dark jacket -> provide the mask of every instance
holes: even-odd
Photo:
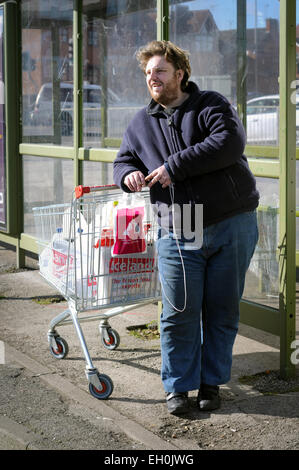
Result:
[[[239,213],[255,209],[258,205],[259,194],[256,188],[255,179],[250,170],[246,158],[243,154],[246,138],[243,126],[235,110],[224,96],[212,91],[200,91],[194,83],[190,82],[186,91],[191,95],[170,117],[159,104],[152,100],[148,107],[138,111],[129,125],[114,163],[114,182],[125,191],[130,192],[123,182],[126,175],[133,171],[140,170],[146,175],[165,163],[174,183],[174,202],[181,204],[203,204],[203,221],[205,226],[215,223]],[[171,204],[169,188],[163,189],[159,182],[151,188],[151,202],[156,203],[164,203]]]

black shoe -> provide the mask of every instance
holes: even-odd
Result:
[[[188,393],[186,392],[170,392],[172,393],[167,393],[166,398],[167,406],[169,413],[174,414],[181,414],[186,413],[189,409],[188,397]]]
[[[198,393],[197,399],[197,403],[201,411],[211,411],[219,408],[221,403],[219,391],[219,386],[215,385],[202,384],[202,385]]]

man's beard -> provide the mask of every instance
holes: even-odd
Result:
[[[161,93],[157,95],[153,93],[151,88],[149,88],[149,91],[152,98],[158,103],[166,107],[177,99],[179,95],[179,92],[176,80],[174,79],[167,83],[168,84],[163,84],[163,89]]]

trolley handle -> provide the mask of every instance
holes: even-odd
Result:
[[[108,190],[115,189],[119,189],[117,185],[112,185],[114,184],[110,185],[92,186],[86,186],[80,185],[75,187],[75,195],[76,199],[77,199],[83,196],[83,194],[86,194],[91,192]]]

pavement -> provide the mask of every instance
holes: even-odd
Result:
[[[180,417],[169,415],[166,409],[165,397],[160,378],[160,346],[157,334],[150,335],[144,325],[155,324],[158,318],[157,305],[153,304],[130,310],[111,319],[111,326],[120,334],[120,346],[112,351],[103,348],[95,320],[81,324],[89,351],[96,368],[113,379],[114,389],[108,400],[99,400],[90,395],[85,374],[85,360],[74,326],[70,324],[59,328],[59,332],[67,341],[70,350],[66,359],[58,360],[50,355],[47,338],[50,320],[68,307],[66,302],[53,287],[49,286],[39,274],[37,261],[26,256],[26,269],[16,270],[16,254],[10,246],[0,243],[0,450],[100,450],[112,452],[163,451],[169,454],[176,452],[191,454],[206,450],[299,450],[299,365],[296,366],[296,378],[286,381],[279,378],[279,338],[251,327],[241,324],[234,348],[232,376],[228,384],[221,386],[222,407],[214,412],[202,413],[196,408],[196,391],[190,393],[190,412]],[[294,358],[299,361],[299,340],[298,353],[294,352]]]

